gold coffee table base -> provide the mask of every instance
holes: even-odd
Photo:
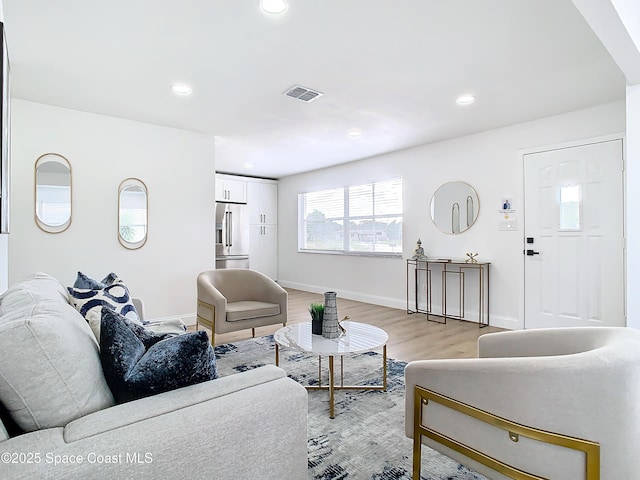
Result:
[[[340,385],[335,385],[334,379],[335,375],[334,368],[334,357],[337,355],[327,355],[329,360],[329,384],[325,386],[322,385],[322,355],[318,355],[318,385],[309,385],[304,387],[308,390],[329,390],[329,415],[331,419],[335,418],[335,401],[334,390],[379,390],[386,391],[387,387],[387,350],[386,343],[383,347],[383,381],[382,385],[344,385],[344,368],[343,355],[340,355]],[[275,343],[275,364],[279,367],[279,344]]]

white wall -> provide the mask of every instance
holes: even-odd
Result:
[[[4,235],[0,235],[0,293],[4,292],[8,287],[8,239],[9,235],[2,234]]]
[[[322,255],[297,252],[297,193],[400,176],[404,178],[404,214],[403,249],[405,258],[410,257],[419,236],[427,256],[464,258],[467,252],[479,252],[478,260],[491,261],[491,324],[511,328],[522,328],[523,282],[524,275],[522,198],[523,170],[518,150],[622,132],[625,128],[625,103],[621,101],[593,108],[409,149],[335,167],[283,178],[279,182],[279,279],[283,285],[315,292],[335,289],[341,297],[400,308],[406,307],[406,265],[404,259]],[[453,236],[442,233],[433,224],[428,213],[431,195],[441,184],[454,180],[466,181],[476,189],[479,197],[479,215],[476,224],[466,232]],[[499,231],[501,200],[512,197],[519,225],[517,231]]]
[[[8,287],[8,235],[0,234],[0,294]],[[3,5],[2,0],[0,0],[0,21],[4,22]]]
[[[98,279],[113,271],[123,279],[133,294],[144,298],[147,318],[175,315],[194,315],[196,303],[196,276],[200,272],[214,267],[214,136],[71,110],[14,99],[12,105],[12,226],[9,238],[9,283],[35,271],[44,271],[57,277],[66,285],[72,285],[78,270]],[[47,152],[59,153],[68,159],[72,168],[72,223],[67,231],[57,234],[44,233],[36,225],[34,219],[34,165],[37,158]],[[147,184],[149,201],[149,220],[148,241],[140,250],[126,250],[117,240],[117,193],[120,182],[129,177],[139,178]]]
[[[627,120],[626,165],[626,207],[625,211],[626,239],[627,248],[626,252],[627,296],[627,325],[635,328],[640,329],[640,285],[640,191],[639,187],[640,183],[640,85],[627,86],[626,95]]]
[[[580,0],[572,0],[575,5],[611,55],[626,78],[626,130],[625,147],[626,169],[625,173],[626,181],[625,221],[626,247],[626,313],[628,326],[640,329],[640,298],[637,294],[640,288],[640,192],[637,188],[640,183],[640,21],[640,3],[636,0],[610,0],[606,1]]]

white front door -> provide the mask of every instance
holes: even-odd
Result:
[[[618,139],[579,146],[524,155],[525,275],[525,328],[576,326],[625,326],[624,307],[623,169],[622,140]]]

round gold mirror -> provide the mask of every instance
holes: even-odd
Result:
[[[478,196],[474,188],[465,182],[459,181],[444,183],[437,189],[432,198],[430,207],[431,219],[438,228],[445,233],[452,234],[459,234],[469,229],[475,222],[478,216],[479,210],[479,201]]]
[[[72,184],[71,167],[69,161],[61,155],[53,153],[47,153],[37,159],[35,165],[35,221],[38,227],[48,233],[61,233],[70,227],[72,215]]]
[[[148,226],[148,204],[147,189],[145,184],[141,180],[133,178],[129,178],[120,183],[118,194],[118,240],[125,248],[132,249],[137,249],[142,247],[146,243]]]

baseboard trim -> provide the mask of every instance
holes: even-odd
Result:
[[[522,322],[518,319],[513,317],[509,317],[497,315],[490,315],[490,325],[495,327],[502,328],[510,330],[518,330],[523,329]]]
[[[406,308],[406,299],[398,299],[390,297],[362,294],[364,293],[339,289],[338,296],[346,299],[393,308],[405,310]],[[283,280],[279,280],[278,283],[285,288],[290,288],[303,291],[321,294],[325,292],[334,290],[334,288],[300,283]]]
[[[406,310],[406,298],[399,299],[365,294],[358,292],[341,290],[337,293],[339,297],[371,304],[404,310]],[[517,318],[490,314],[490,326],[512,330],[518,330],[523,328],[522,322]],[[318,293],[322,294],[326,291],[331,291],[332,287],[326,287],[282,280],[277,281],[283,287],[314,293]],[[470,314],[469,318],[477,318],[477,314],[474,316]]]

